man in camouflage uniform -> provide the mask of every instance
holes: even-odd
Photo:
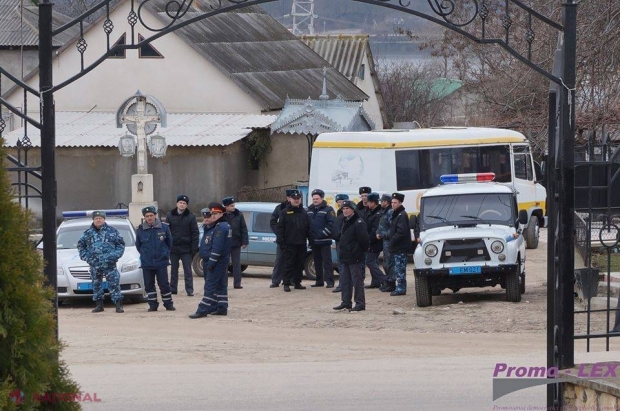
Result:
[[[376,235],[378,239],[383,240],[383,265],[386,278],[384,283],[380,289],[383,292],[391,292],[395,290],[396,279],[392,267],[392,263],[390,249],[390,241],[389,236],[391,219],[393,211],[391,207],[391,196],[385,193],[381,198],[381,203],[382,213]]]
[[[104,311],[103,305],[104,293],[102,285],[104,276],[105,276],[112,301],[116,304],[116,313],[123,313],[122,301],[122,297],[119,284],[120,276],[116,266],[117,261],[124,255],[125,243],[119,232],[113,227],[107,225],[105,221],[106,215],[105,211],[94,211],[92,214],[93,222],[90,228],[84,232],[78,242],[78,248],[80,259],[87,262],[90,266],[90,275],[93,287],[93,299],[96,303],[96,308],[91,311],[95,313]]]
[[[402,204],[405,197],[403,193],[393,193],[391,202],[393,211],[390,222],[390,231],[389,235],[390,243],[390,251],[392,255],[393,269],[396,279],[396,286],[395,290],[391,292],[390,296],[397,296],[406,295],[407,285],[406,276],[407,254],[411,252],[412,245],[410,228],[409,227],[409,219],[405,209]]]

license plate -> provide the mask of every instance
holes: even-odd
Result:
[[[92,290],[93,288],[92,283],[90,282],[88,283],[78,283],[77,286],[77,290],[81,291]],[[104,290],[107,290],[108,284],[107,286],[107,282],[103,282],[102,285]]]
[[[460,275],[477,274],[481,274],[481,266],[464,266],[462,267],[451,267],[449,270],[449,274],[452,275]]]

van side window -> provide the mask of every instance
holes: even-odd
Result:
[[[398,191],[423,188],[420,180],[420,176],[423,172],[424,167],[420,167],[420,151],[424,150],[403,150],[401,151],[396,151],[395,155],[396,165],[397,189]]]
[[[254,216],[254,220],[253,227],[252,231],[256,232],[267,233],[273,233],[271,229],[270,224],[271,213],[262,213],[256,212]]]
[[[533,173],[531,161],[531,154],[515,154],[514,159],[515,174],[515,178],[532,181],[533,179]]]

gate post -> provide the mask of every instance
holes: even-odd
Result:
[[[47,285],[53,288],[54,294],[53,304],[55,321],[57,321],[57,276],[56,217],[57,189],[55,173],[55,113],[53,93],[51,90],[53,86],[52,69],[52,16],[53,4],[48,0],[42,0],[39,5],[39,59],[40,77],[39,88],[40,92],[41,132],[41,158],[42,180],[42,203],[43,255],[45,262],[44,272],[47,280]],[[58,339],[58,326],[56,326],[56,339]]]

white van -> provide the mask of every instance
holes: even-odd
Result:
[[[508,185],[516,190],[519,210],[526,210],[528,214],[528,224],[524,234],[528,248],[538,248],[539,227],[545,227],[546,189],[537,181],[538,168],[533,160],[529,143],[521,133],[505,129],[444,127],[426,129],[325,133],[318,136],[313,146],[311,168],[309,179],[309,192],[316,188],[324,189],[327,202],[333,205],[335,194],[348,193],[352,200],[359,201],[358,187],[368,186],[380,194],[399,192],[405,194],[404,206],[409,214],[419,213],[421,195],[424,191],[440,184],[440,175],[491,172],[495,173],[495,181]]]

